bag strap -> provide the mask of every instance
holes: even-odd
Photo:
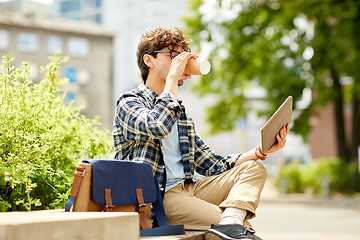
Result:
[[[162,200],[162,196],[156,179],[154,176],[154,181],[156,192],[157,198],[156,196],[156,201],[153,203],[152,203],[155,216],[159,226],[167,226],[168,224]]]
[[[180,235],[185,234],[185,232],[184,225],[168,225],[168,224],[162,200],[162,195],[159,188],[156,178],[154,178],[154,182],[157,196],[156,201],[152,203],[155,216],[156,219],[159,226],[154,228],[142,230],[140,232],[140,237],[147,236],[155,236],[176,235]]]
[[[139,189],[136,189],[136,193],[138,202],[138,207],[139,217],[141,229],[149,229],[150,227],[147,222],[146,219],[145,211],[146,209],[146,204],[144,202],[142,189],[141,188],[137,188]]]
[[[140,231],[140,237],[155,236],[177,235],[179,235],[185,234],[185,232],[184,225],[168,225],[166,226],[156,227],[154,228],[143,230]]]
[[[83,178],[85,174],[85,167],[79,166],[77,166],[75,171],[74,174],[74,180],[72,186],[71,193],[70,191],[70,196],[65,205],[65,211],[68,212],[69,212],[74,202],[77,195]]]
[[[104,210],[102,211],[111,212],[112,212],[112,211],[114,207],[112,204],[111,193],[111,189],[105,189],[105,201],[106,205]]]

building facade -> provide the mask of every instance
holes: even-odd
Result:
[[[104,7],[103,9],[104,0],[55,0],[53,10],[53,16],[59,18],[64,18],[74,20],[91,21],[99,24],[103,24],[104,12],[103,14]]]
[[[311,152],[314,159],[325,157],[338,157],[337,140],[336,130],[335,113],[335,108],[334,103],[330,103],[324,108],[317,108],[317,114],[310,118],[310,123],[312,128],[309,134],[309,143],[311,147]],[[343,116],[344,120],[345,140],[345,144],[350,147],[352,139],[351,138],[352,134],[360,134],[353,132],[352,125],[352,118],[353,112],[349,104],[345,103],[344,106],[344,114]]]
[[[84,106],[83,113],[88,117],[100,116],[101,128],[110,130],[112,126],[114,108],[112,91],[113,87],[113,68],[113,34],[97,25],[88,23],[82,23],[65,20],[58,20],[34,16],[32,17],[10,13],[0,15],[0,55],[9,54],[15,58],[14,64],[18,66],[24,61],[30,62],[31,73],[30,78],[35,81],[39,81],[42,77],[40,70],[40,66],[44,66],[49,62],[48,56],[53,54],[57,50],[61,50],[63,56],[70,56],[69,61],[63,65],[60,71],[60,76],[68,78],[70,91],[67,97],[70,100],[74,100],[75,104]]]

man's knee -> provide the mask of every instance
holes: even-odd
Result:
[[[261,182],[265,182],[265,181],[267,177],[267,170],[265,166],[261,163],[257,161],[253,160],[250,160],[243,163],[236,167],[237,168],[236,171],[239,178],[240,179],[244,180],[244,178],[248,178],[250,175],[252,179],[257,179],[261,181]]]
[[[252,161],[252,164],[254,168],[262,174],[266,176],[267,174],[267,170],[265,166],[265,165],[258,161]]]
[[[244,172],[245,171],[253,171],[262,175],[266,177],[267,173],[267,169],[266,168],[263,164],[258,161],[254,160],[249,160],[239,165],[240,170]]]

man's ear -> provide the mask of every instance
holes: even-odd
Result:
[[[150,68],[150,67],[154,67],[155,63],[154,65],[155,58],[152,56],[148,54],[146,54],[143,56],[143,60],[146,65]]]

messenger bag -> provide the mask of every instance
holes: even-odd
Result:
[[[72,187],[69,198],[65,205],[65,211],[71,211],[86,212],[90,211],[107,212],[111,211],[122,212],[138,212],[140,223],[140,236],[149,236],[172,235],[185,234],[184,225],[168,225],[162,201],[162,198],[157,181],[153,176],[151,165],[147,163],[121,160],[112,160],[92,159],[82,161],[76,168]],[[151,213],[151,207],[154,214],[154,221],[158,227],[152,228]]]

